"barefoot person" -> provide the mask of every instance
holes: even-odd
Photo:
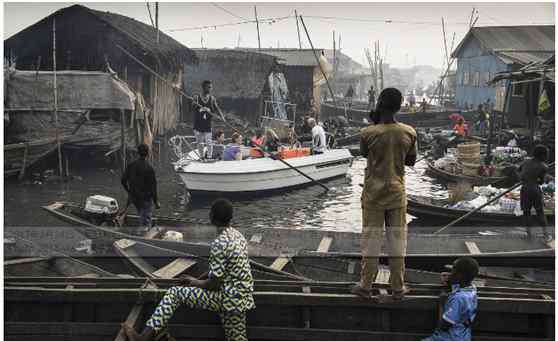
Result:
[[[219,313],[227,341],[240,341],[247,340],[246,327],[246,311],[255,308],[253,297],[253,279],[250,268],[247,250],[247,243],[242,234],[229,225],[233,215],[233,205],[226,199],[218,199],[213,203],[210,213],[210,221],[217,227],[219,235],[210,245],[209,264],[209,272],[206,279],[186,278],[183,286],[176,286],[169,289],[146,324],[145,328],[140,335],[131,326],[126,324],[122,325],[129,341],[142,341],[153,340],[160,332],[164,330],[178,307],[184,304],[190,308],[210,310]]]
[[[360,283],[353,288],[352,292],[364,297],[369,297],[371,286],[378,273],[378,258],[380,254],[383,237],[384,224],[388,242],[390,273],[390,281],[393,299],[401,299],[407,291],[404,285],[404,257],[406,252],[407,236],[406,214],[405,165],[411,166],[415,164],[417,153],[416,145],[417,135],[413,128],[404,124],[396,122],[395,115],[400,109],[403,98],[399,90],[392,88],[387,88],[382,91],[378,99],[377,109],[371,120],[378,123],[361,130],[361,154],[367,158],[364,186],[361,199],[363,221],[361,238],[362,258]]]

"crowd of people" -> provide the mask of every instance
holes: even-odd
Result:
[[[379,95],[375,109],[371,111],[371,121],[376,122],[361,130],[360,152],[367,160],[361,201],[362,211],[362,226],[361,241],[362,253],[360,282],[351,288],[351,293],[380,304],[388,302],[394,303],[402,301],[411,291],[405,284],[405,259],[407,247],[407,201],[405,181],[405,166],[413,166],[417,158],[417,135],[414,128],[396,121],[395,115],[401,108],[403,97],[400,91],[394,88],[386,88]],[[182,284],[169,289],[155,310],[141,333],[136,332],[132,325],[122,324],[129,341],[151,340],[163,332],[176,309],[181,305],[218,312],[228,340],[247,340],[246,325],[246,311],[255,309],[253,279],[249,263],[246,238],[232,226],[233,206],[228,200],[220,199],[213,203],[209,216],[211,223],[217,227],[217,238],[211,243],[209,257],[209,272],[202,278],[185,278]],[[442,312],[438,327],[425,341],[458,340],[471,341],[471,325],[475,319],[477,310],[477,291],[472,283],[479,271],[479,266],[473,258],[463,257],[454,262],[451,273],[442,273],[441,280],[449,295]],[[159,207],[154,171],[145,159],[149,150],[142,144],[138,149],[141,159],[129,165],[121,181],[142,216],[142,223],[150,224],[151,202]],[[538,184],[548,171],[545,161],[549,151],[539,145],[535,150],[534,158],[526,162],[520,170],[520,176],[524,184],[521,190],[521,205],[528,213],[533,206],[541,217],[541,198]],[[385,236],[387,237],[391,293],[373,296],[372,285],[378,273],[378,262]],[[231,143],[224,146],[222,154],[212,156],[226,161],[242,159],[241,147],[244,138],[238,133],[233,133]],[[312,131],[313,154],[323,153],[327,148],[324,130],[313,117],[306,120]],[[268,131],[259,130],[249,142],[267,152],[273,151],[278,140]],[[213,135],[217,145],[224,145],[224,132],[220,130]],[[207,92],[208,97],[199,97],[203,103],[208,103],[218,110],[217,104]],[[208,124],[196,136],[212,131]],[[201,136],[198,143],[207,143],[207,136]],[[461,121],[461,126],[456,128],[459,132],[466,131]],[[200,109],[197,115],[204,115],[207,111]],[[207,119],[203,117],[196,118],[200,122]],[[205,83],[204,91],[211,88]]]

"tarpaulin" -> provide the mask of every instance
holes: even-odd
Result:
[[[135,95],[126,84],[109,73],[77,71],[61,71],[56,73],[57,91],[57,110],[98,109],[115,109],[134,110]],[[53,85],[54,79],[53,72],[12,70],[5,76],[5,110],[12,111],[50,111],[54,110],[54,90]]]

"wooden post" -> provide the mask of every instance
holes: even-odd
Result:
[[[299,20],[298,15],[296,9],[295,11],[295,15],[297,28],[297,32],[299,45],[299,49],[303,49],[302,48],[300,33]]]
[[[28,143],[25,143],[24,155],[23,156],[22,166],[20,170],[20,173],[18,177],[18,180],[22,180],[24,176],[25,172],[25,169],[27,165],[28,151],[29,147]]]
[[[258,49],[261,49],[261,43],[260,36],[259,23],[257,13],[257,8],[258,7],[254,6],[255,15],[255,19],[257,28],[258,44]]]
[[[125,110],[121,108],[121,146],[122,164],[121,166],[122,174],[124,174],[126,167],[126,152],[125,131]]]
[[[487,150],[485,160],[485,164],[490,164],[492,159],[491,152],[493,141],[494,130],[495,120],[495,116],[494,111],[491,111],[490,116],[490,121],[489,135],[487,143]]]
[[[61,151],[61,147],[58,116],[57,88],[56,65],[56,24],[55,17],[53,17],[53,83],[54,105],[55,128],[55,132],[57,144],[58,157],[59,171],[59,176],[63,178],[62,156]]]
[[[70,176],[69,169],[69,156],[67,154],[69,153],[66,153],[65,157],[66,173],[65,171],[66,177],[70,178],[68,177]]]

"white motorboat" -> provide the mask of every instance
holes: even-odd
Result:
[[[200,161],[195,151],[174,164],[175,170],[191,193],[217,194],[221,193],[238,194],[279,190],[309,184],[313,182],[282,162],[268,157],[249,159],[238,161]],[[350,167],[353,158],[348,149],[331,149],[322,154],[290,158],[283,160],[315,180],[320,181],[345,175]]]

